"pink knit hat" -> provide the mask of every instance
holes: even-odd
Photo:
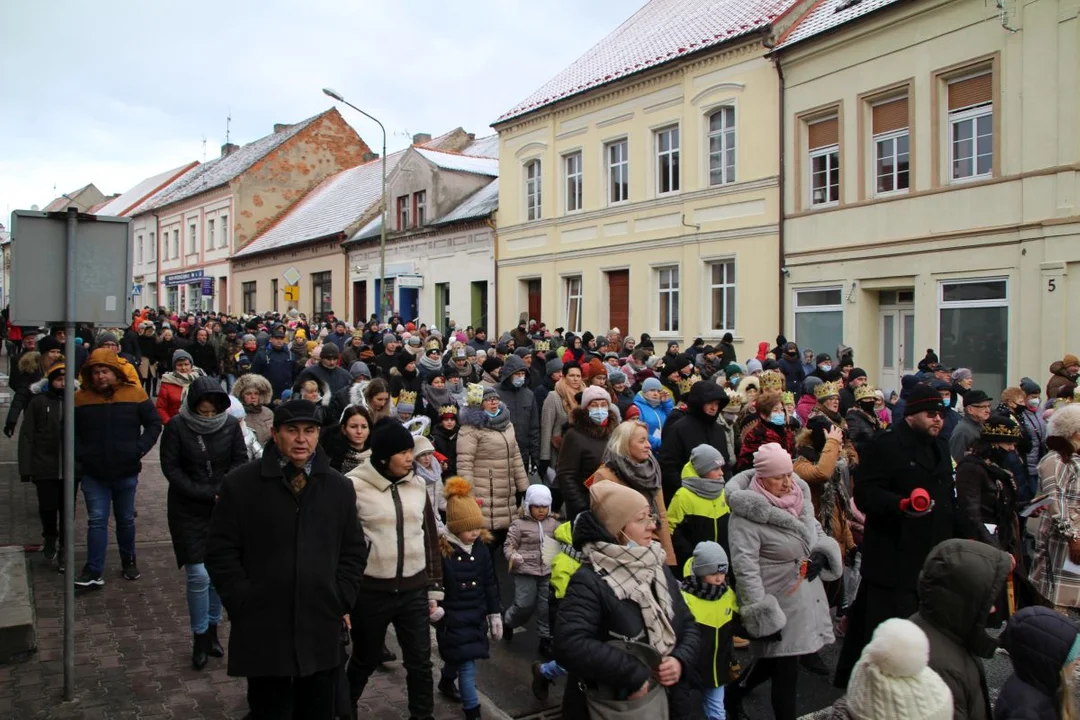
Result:
[[[582,392],[581,407],[586,408],[592,402],[598,400],[603,400],[609,403],[611,399],[610,395],[606,389],[598,386],[590,386]]]
[[[793,466],[791,457],[786,450],[776,443],[768,443],[761,446],[754,454],[754,470],[759,477],[771,478],[791,474],[793,470]]]

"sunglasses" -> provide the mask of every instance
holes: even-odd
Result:
[[[925,411],[926,416],[931,419],[938,419],[943,417],[943,411],[935,410]]]

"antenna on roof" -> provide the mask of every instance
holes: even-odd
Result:
[[[206,155],[207,139],[205,133],[202,137],[203,162],[207,161],[206,160]]]
[[[228,112],[227,118],[226,131],[226,137],[225,135],[226,144],[228,144],[230,140],[230,135],[231,113],[231,107]]]

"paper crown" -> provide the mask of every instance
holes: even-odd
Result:
[[[725,391],[728,397],[728,402],[726,409],[737,411],[741,409],[744,403],[742,398],[737,391],[729,388],[725,388]]]
[[[983,439],[1002,442],[1010,442],[1020,440],[1022,435],[1019,424],[1014,422],[1008,423],[992,423],[988,422],[982,427],[981,436]]]
[[[783,405],[794,405],[795,401],[794,392],[781,392],[781,401]]]
[[[451,404],[443,405],[438,408],[439,417],[441,418],[449,416],[458,416],[458,406]]]
[[[784,386],[784,377],[779,371],[773,370],[769,370],[762,373],[759,378],[762,392],[780,392]]]
[[[699,375],[692,375],[690,376],[679,380],[678,385],[680,395],[685,396],[690,390],[693,385],[702,380]]]
[[[470,383],[467,388],[466,398],[467,400],[467,404],[472,407],[480,407],[483,402],[484,387],[482,384],[474,383]]]
[[[539,352],[545,352],[549,351],[551,346],[550,341],[546,340],[534,340],[534,349]]]
[[[416,391],[401,390],[396,401],[396,406],[400,407],[404,406],[414,408],[416,403],[417,395]]]
[[[441,350],[441,346],[440,342],[436,339],[430,339],[425,346],[427,351],[436,350]]]
[[[840,388],[838,383],[830,382],[826,382],[815,387],[814,391],[816,400],[820,400],[838,396]]]
[[[875,389],[871,386],[867,384],[856,388],[854,392],[854,398],[856,402],[858,402],[869,399],[876,399],[875,394]]]

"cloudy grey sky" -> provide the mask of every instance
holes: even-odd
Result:
[[[8,225],[11,210],[46,204],[55,196],[93,182],[106,194],[124,191],[142,179],[193,160],[209,159],[217,155],[225,137],[226,116],[231,112],[231,140],[242,145],[270,132],[275,122],[295,122],[329,108],[333,102],[319,91],[328,85],[386,124],[390,151],[408,144],[407,133],[440,133],[460,125],[479,136],[491,133],[489,124],[588,49],[646,2],[642,0],[359,0],[188,0],[182,3],[111,0],[50,0],[46,3],[15,0],[0,3],[0,27],[5,28],[0,59],[0,222]],[[375,150],[381,141],[378,127],[343,106],[342,114]]]

